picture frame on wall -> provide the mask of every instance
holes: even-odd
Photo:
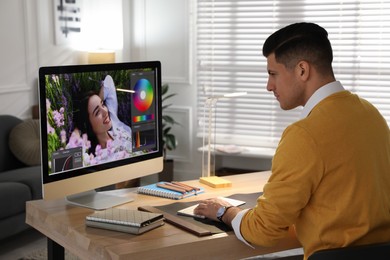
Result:
[[[65,45],[69,44],[76,39],[81,35],[82,28],[81,24],[82,20],[82,0],[55,0],[53,4],[54,11],[55,33],[55,45]]]

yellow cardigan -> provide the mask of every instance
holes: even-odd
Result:
[[[316,105],[307,117],[289,126],[284,132],[272,162],[272,174],[264,189],[264,193],[258,200],[257,206],[243,217],[240,228],[242,236],[250,243],[266,246],[271,246],[286,235],[288,227],[294,225],[299,240],[303,246],[306,258],[314,252],[321,249],[390,241],[390,134],[389,127],[383,117],[370,103],[347,91],[342,91],[329,96]]]

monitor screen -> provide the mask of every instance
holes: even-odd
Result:
[[[44,199],[67,198],[76,198],[80,195],[82,201],[89,200],[96,200],[97,195],[93,190],[97,188],[144,176],[162,171],[162,133],[161,110],[161,64],[157,61],[108,64],[43,67],[39,69],[39,92],[41,127],[42,174],[43,192]],[[84,193],[91,189],[93,193]]]

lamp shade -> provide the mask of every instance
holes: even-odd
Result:
[[[92,51],[88,52],[88,63],[91,64],[112,63],[116,62],[115,61],[115,51],[108,51],[104,50],[100,51],[100,50],[98,51]]]

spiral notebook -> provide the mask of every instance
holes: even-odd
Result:
[[[87,226],[123,232],[134,234],[140,234],[160,226],[164,225],[164,219],[163,214],[159,214],[146,212],[137,210],[133,210],[116,208],[109,208],[109,209],[98,211],[86,217],[86,224]]]
[[[198,186],[198,190],[194,190],[183,193],[159,187],[158,188],[158,184],[164,184],[164,182],[158,182],[160,183],[156,183],[139,187],[137,190],[138,193],[155,196],[161,197],[178,200],[181,199],[199,194],[200,193],[204,193],[204,188]]]

